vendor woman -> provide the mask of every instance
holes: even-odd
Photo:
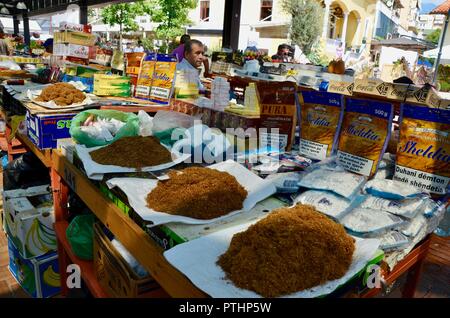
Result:
[[[198,40],[193,39],[188,41],[184,45],[184,59],[177,64],[177,70],[193,70],[197,72],[196,78],[199,90],[205,90],[200,80],[200,68],[203,63],[204,57],[204,45]]]

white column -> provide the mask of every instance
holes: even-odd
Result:
[[[327,39],[328,35],[328,30],[329,20],[330,10],[331,0],[325,0],[325,10],[323,24],[323,29],[322,38]]]
[[[345,49],[346,38],[348,22],[348,18],[349,14],[348,12],[344,12],[344,20],[343,24],[342,35],[341,40]]]
[[[359,42],[361,26],[361,20],[359,17],[357,20],[357,28],[355,32],[355,34],[353,38],[353,42],[357,41],[358,44]],[[362,43],[362,38],[361,41]],[[350,45],[352,44],[351,42]]]
[[[372,38],[375,38],[376,34],[377,24],[378,26],[378,20],[380,19],[380,15],[381,7],[382,6],[380,1],[378,1],[376,7],[376,14],[374,22]]]

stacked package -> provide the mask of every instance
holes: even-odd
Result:
[[[96,36],[92,33],[81,31],[72,31],[75,29],[67,27],[69,25],[63,24],[59,32],[54,32],[54,36],[53,55],[58,56],[64,56],[67,60],[78,63],[83,64],[88,64],[89,60],[89,52],[93,50],[96,40]],[[79,30],[85,30],[81,24]]]
[[[129,97],[131,94],[131,85],[130,78],[125,76],[114,75],[100,74],[94,74],[94,87],[93,94],[100,96],[112,96]]]
[[[198,97],[199,93],[198,82],[198,71],[194,70],[177,70],[176,73],[175,90],[176,94],[176,98],[182,99],[185,98],[194,98]]]
[[[230,84],[227,80],[226,78],[220,77],[216,77],[212,83],[211,99],[212,99],[214,107],[215,110],[222,111],[229,105],[229,98]]]

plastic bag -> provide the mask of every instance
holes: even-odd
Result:
[[[28,152],[8,163],[3,172],[3,190],[8,190],[33,187],[46,184],[50,184],[50,179],[47,167],[31,152]]]
[[[189,128],[194,125],[194,120],[200,120],[200,117],[192,116],[185,114],[177,112],[169,111],[158,111],[155,115],[153,119],[153,133],[161,132],[166,130],[180,127],[185,128]]]
[[[423,211],[423,208],[426,203],[426,199],[421,197],[417,198],[398,200],[392,200],[376,197],[371,195],[367,195],[365,201],[361,204],[360,208],[369,208],[373,209],[380,210],[401,216],[410,219],[415,218],[418,213]]]
[[[139,124],[139,135],[144,137],[151,136],[152,136],[153,124],[153,118],[146,113],[145,111],[141,110],[138,112]]]
[[[138,116],[132,113],[128,113],[112,110],[86,110],[76,115],[72,120],[70,130],[70,134],[77,142],[86,146],[87,147],[94,147],[107,145],[123,137],[130,136],[137,136],[139,132],[139,120]],[[111,141],[101,140],[95,139],[91,137],[85,132],[81,131],[81,127],[86,120],[91,114],[103,118],[112,118],[124,122],[125,124],[117,133]]]
[[[92,213],[88,215],[79,215],[74,218],[69,225],[66,231],[66,236],[73,251],[76,256],[84,260],[93,260],[93,244],[94,232],[93,225],[95,221],[95,217]]]
[[[358,195],[353,200],[349,200],[341,196],[334,194],[333,192],[316,190],[309,190],[304,192],[298,196],[294,199],[294,203],[308,204],[314,206],[317,210],[326,215],[336,220],[340,220],[356,206],[358,206],[365,197]]]
[[[144,278],[148,276],[149,275],[147,271],[132,255],[122,244],[121,242],[114,238],[111,242],[112,244],[125,260],[130,266],[138,277],[140,278]]]
[[[365,192],[374,196],[386,199],[397,200],[401,200],[405,199],[410,198],[422,197],[425,193],[420,189],[400,181],[384,179],[374,179],[367,182],[364,187]]]
[[[300,180],[298,186],[318,190],[324,190],[331,191],[348,199],[353,199],[358,193],[366,180],[365,177],[349,172],[329,169],[325,168],[319,168],[308,173]]]
[[[356,208],[342,218],[341,224],[355,235],[365,237],[372,237],[383,234],[400,227],[404,225],[405,221],[401,218],[395,215],[385,212],[379,210],[371,209]]]

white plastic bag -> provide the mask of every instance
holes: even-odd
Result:
[[[141,110],[138,112],[139,124],[139,135],[144,137],[151,136],[152,136],[153,124],[153,118],[146,113],[145,111]]]
[[[194,121],[200,119],[200,117],[192,116],[185,114],[177,112],[171,111],[158,111],[155,115],[153,119],[153,127],[152,129],[153,133],[163,131],[168,129],[181,127],[184,128],[189,128],[194,125]]]

